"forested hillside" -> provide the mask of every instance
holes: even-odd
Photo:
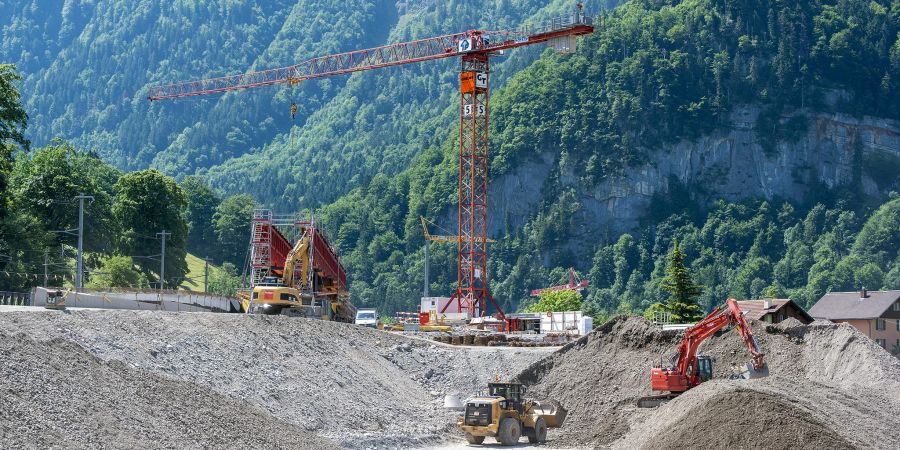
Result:
[[[147,86],[290,65],[312,57],[477,28],[516,29],[532,16],[536,19],[573,6],[561,0],[494,0],[485,2],[416,0],[288,1],[206,1],[149,3],[132,0],[34,2],[30,0],[0,1],[0,9],[13,12],[0,18],[3,37],[0,60],[17,63],[24,78],[25,105],[31,116],[30,136],[37,146],[47,144],[53,136],[63,138],[80,147],[91,149],[124,171],[152,167],[173,176],[208,172],[214,186],[228,193],[249,192],[262,201],[286,210],[324,205],[378,173],[392,174],[402,170],[419,150],[445,136],[433,132],[454,122],[448,111],[455,91],[456,61],[442,61],[319,80],[292,87],[281,87],[150,104],[145,100]],[[524,50],[499,63],[494,85],[501,86],[506,76],[502,66],[521,67],[537,57],[537,52]],[[300,108],[296,121],[291,121],[289,105],[295,101]]]
[[[900,288],[896,223],[900,202],[889,193],[900,188],[900,5],[897,0],[633,0],[598,16],[596,33],[581,40],[575,55],[523,48],[493,62],[491,108],[491,237],[496,238],[489,264],[494,295],[507,310],[527,302],[527,290],[559,282],[570,265],[591,279],[587,305],[596,313],[638,312],[660,300],[664,260],[675,239],[682,242],[687,264],[704,290],[701,301],[709,307],[726,297],[791,296],[805,305],[829,289]],[[573,8],[572,2],[558,0],[416,1],[182,2],[159,4],[131,1],[0,1],[2,38],[0,60],[18,63],[24,104],[30,115],[26,134],[38,148],[59,136],[82,150],[43,150],[75,166],[97,155],[118,168],[100,168],[93,190],[106,192],[108,208],[125,189],[120,172],[152,167],[177,178],[183,196],[184,248],[241,265],[246,234],[242,219],[258,202],[282,211],[314,207],[344,256],[356,302],[390,311],[412,308],[422,290],[424,256],[420,214],[454,232],[457,190],[456,62],[447,60],[311,82],[292,88],[272,88],[149,104],[144,98],[148,85],[291,64],[313,56],[480,27],[507,29]],[[432,293],[449,295],[455,287],[456,248],[434,245],[431,253]],[[98,254],[147,255],[150,250],[127,246],[127,238],[97,245]],[[121,222],[97,225],[132,231],[132,241],[149,232]],[[37,177],[22,155],[11,176]],[[11,194],[22,206],[34,201],[21,189]],[[585,2],[596,12],[619,1]],[[289,103],[301,106],[296,121],[290,120]]]
[[[689,264],[700,273],[708,306],[727,294],[750,297],[772,294],[797,296],[805,304],[830,289],[851,289],[859,282],[842,269],[839,281],[828,278],[844,254],[834,247],[835,256],[783,263],[796,266],[793,278],[777,278],[771,269],[784,259],[784,250],[792,241],[792,223],[826,207],[830,216],[852,215],[853,225],[844,223],[843,244],[848,246],[870,214],[900,182],[900,141],[896,124],[887,132],[890,151],[864,151],[862,139],[838,149],[847,155],[849,177],[827,178],[827,171],[777,174],[807,187],[801,197],[771,191],[764,206],[753,203],[754,189],[749,185],[732,197],[744,204],[710,204],[703,200],[717,197],[717,185],[688,179],[655,194],[640,223],[626,236],[591,231],[583,211],[590,186],[629,177],[628,166],[654,163],[653,158],[669,157],[669,146],[734,126],[729,117],[735,107],[749,104],[761,110],[751,127],[758,147],[774,160],[799,150],[791,146],[823,113],[900,118],[900,59],[900,4],[893,2],[844,1],[838,2],[708,1],[632,1],[606,15],[598,32],[584,40],[575,56],[547,55],[517,75],[492,99],[492,173],[497,181],[510,171],[522,184],[537,183],[539,197],[523,225],[495,206],[492,228],[502,240],[493,247],[491,266],[494,294],[509,308],[524,300],[528,289],[558,282],[569,264],[592,276],[593,284],[588,297],[602,311],[641,310],[659,299],[660,260],[669,250],[673,224],[703,230],[727,223],[705,240],[685,235]],[[421,291],[424,242],[417,222],[419,215],[446,219],[452,230],[455,199],[456,151],[452,130],[445,141],[424,151],[405,172],[393,178],[379,177],[325,209],[326,224],[332,227],[352,269],[355,292],[376,304],[405,305]],[[432,252],[432,292],[453,292],[455,249],[443,247]],[[873,285],[896,287],[897,241],[890,241],[882,258],[874,262],[888,279],[876,277]],[[552,161],[537,178],[521,168],[544,158]],[[606,253],[625,246],[616,271],[611,272]],[[877,184],[883,194],[867,195],[863,184]],[[808,234],[804,248],[813,249],[819,234]],[[731,225],[740,230],[743,240],[730,242]],[[782,220],[771,219],[783,207],[793,212]],[[888,169],[862,175],[863,167]],[[523,196],[499,201],[524,202]],[[840,101],[829,99],[838,90]],[[780,200],[793,197],[793,205]]]

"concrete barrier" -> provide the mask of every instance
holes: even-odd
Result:
[[[233,313],[240,312],[240,300],[236,298],[186,291],[165,291],[143,290],[120,291],[116,290],[105,291],[85,290],[77,292],[71,289],[35,287],[32,293],[32,305],[37,306],[46,306],[47,296],[51,293],[62,292],[67,307],[110,309],[145,310],[196,312],[208,312]]]

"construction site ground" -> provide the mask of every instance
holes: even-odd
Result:
[[[454,428],[457,412],[443,409],[444,394],[474,394],[496,377],[517,378],[531,385],[529,395],[557,400],[570,411],[564,428],[550,431],[547,447],[571,449],[594,448],[896,448],[900,435],[900,362],[848,325],[819,324],[804,326],[792,320],[777,326],[753,325],[773,375],[759,380],[728,380],[733,366],[748,360],[742,343],[731,330],[707,341],[700,350],[716,357],[716,378],[655,409],[636,408],[635,399],[649,394],[649,367],[675,352],[680,334],[662,331],[640,318],[617,318],[598,328],[594,333],[561,349],[450,346],[351,325],[286,317],[110,310],[54,311],[16,308],[0,310],[0,448],[375,448],[455,449],[468,447]]]
[[[510,378],[553,349],[455,348],[347,324],[278,316],[111,310],[52,311],[19,309],[0,313],[0,448],[44,447],[133,447],[122,442],[142,443],[150,447],[202,447],[305,448],[321,448],[317,435],[345,448],[403,448],[430,446],[452,439],[457,413],[443,408],[445,394],[472,394],[496,377]]]

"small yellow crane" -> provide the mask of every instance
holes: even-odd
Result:
[[[425,252],[425,277],[423,297],[429,297],[429,246],[430,242],[445,243],[460,243],[461,237],[457,235],[435,235],[431,234],[428,228],[429,224],[440,229],[441,231],[446,232],[448,231],[422,216],[420,216],[420,220],[424,235],[426,239]],[[492,239],[485,239],[485,243],[495,243],[496,241]]]

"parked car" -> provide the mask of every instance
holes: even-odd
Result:
[[[378,317],[376,309],[358,309],[355,320],[355,324],[359,325],[373,328],[377,328],[378,324]]]

